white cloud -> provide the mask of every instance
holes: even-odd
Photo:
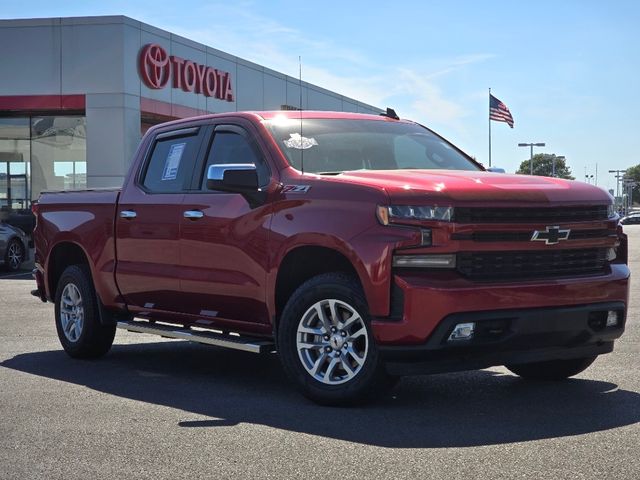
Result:
[[[167,26],[170,30],[208,45],[298,78],[298,57],[302,56],[302,72],[303,80],[378,107],[393,106],[401,116],[441,127],[445,126],[460,131],[464,130],[462,121],[469,113],[463,105],[450,98],[445,97],[438,85],[441,78],[469,65],[489,60],[493,56],[488,54],[474,54],[445,59],[433,59],[422,71],[402,65],[385,65],[384,72],[374,58],[369,58],[362,52],[337,44],[329,39],[317,39],[309,37],[299,30],[269,18],[255,14],[250,3],[232,4],[219,3],[206,5],[193,21],[194,28],[187,31],[175,26]]]

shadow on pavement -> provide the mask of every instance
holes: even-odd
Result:
[[[213,417],[207,420],[191,420],[187,414],[179,426],[186,428],[207,428],[249,423],[365,444],[397,448],[427,448],[490,445],[576,435],[634,424],[640,420],[640,394],[617,389],[616,385],[606,382],[576,379],[560,383],[527,383],[513,376],[487,371],[479,371],[423,377],[406,377],[395,390],[373,404],[359,408],[337,408],[319,407],[297,394],[285,378],[276,356],[261,356],[180,342],[160,342],[114,346],[109,355],[97,361],[72,360],[62,350],[21,354],[0,364],[6,368],[85,386],[101,392],[177,409],[194,414]]]
[[[5,280],[5,279],[9,280],[13,279],[18,280],[24,280],[26,279],[33,280],[32,273],[33,268],[27,268],[23,265],[18,271],[11,272],[6,269],[4,265],[0,265],[0,280]],[[34,282],[34,289],[35,287],[35,280]]]

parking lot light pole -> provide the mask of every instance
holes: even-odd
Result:
[[[626,172],[626,169],[622,170],[610,170],[607,172],[611,173],[615,173],[616,183],[616,197],[619,197],[619,190],[620,182]]]
[[[547,145],[544,143],[518,143],[519,148],[520,147],[530,147],[530,175],[533,175],[533,148],[534,146],[539,147],[543,147]]]

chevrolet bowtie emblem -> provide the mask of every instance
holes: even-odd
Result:
[[[557,226],[547,226],[545,231],[534,231],[530,241],[544,241],[548,245],[556,244],[561,241],[568,240],[570,233],[570,229],[561,229]]]

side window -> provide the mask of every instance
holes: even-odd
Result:
[[[196,134],[181,136],[159,139],[155,142],[151,156],[148,162],[142,183],[145,188],[153,193],[174,193],[186,190],[192,177],[199,144],[200,137]]]
[[[265,161],[259,154],[257,150],[249,141],[246,137],[238,133],[227,131],[219,131],[214,134],[213,141],[208,156],[201,185],[202,190],[206,190],[206,175],[210,165],[231,164],[254,164],[257,170],[259,186],[265,186],[269,183],[270,173]]]

